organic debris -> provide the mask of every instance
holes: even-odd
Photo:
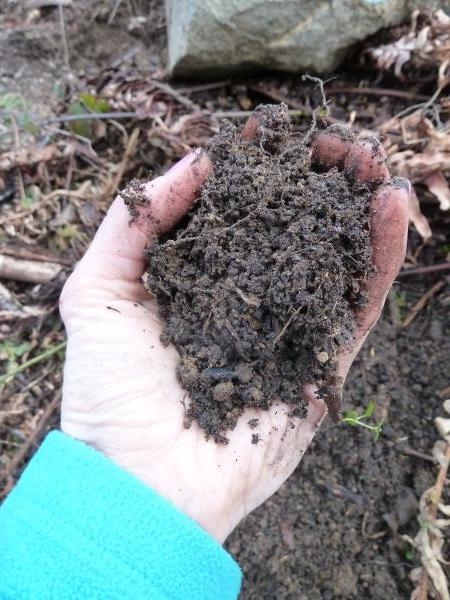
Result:
[[[414,187],[418,184],[424,185],[437,198],[441,210],[446,211],[450,209],[450,188],[446,178],[450,177],[450,124],[442,124],[438,127],[429,117],[425,116],[423,108],[403,117],[394,117],[379,127],[380,134],[384,139],[383,144],[389,159],[390,169],[393,174],[408,178]],[[431,239],[431,229],[425,217],[421,212],[416,190],[413,188],[410,200],[410,219],[425,241]]]
[[[420,575],[417,579],[416,588],[411,596],[412,600],[426,600],[428,596],[428,578],[430,578],[436,590],[440,596],[441,600],[450,600],[450,596],[447,579],[441,564],[448,564],[443,557],[443,548],[445,541],[443,530],[450,526],[450,520],[437,517],[439,512],[450,518],[450,505],[442,504],[442,497],[450,461],[450,417],[439,417],[434,420],[438,431],[443,440],[436,443],[433,454],[440,467],[435,485],[425,491],[420,499],[418,520],[420,524],[420,530],[413,540],[407,536],[403,537],[414,546],[420,554],[422,565]],[[450,400],[446,400],[443,404],[444,411],[450,415]]]
[[[450,209],[450,189],[447,181],[450,176],[450,127],[442,118],[450,109],[449,99],[441,93],[450,83],[450,17],[442,10],[413,12],[410,30],[398,39],[375,48],[367,48],[366,53],[381,71],[389,71],[392,67],[395,75],[402,80],[409,78],[413,83],[421,79],[416,75],[422,69],[428,78],[430,70],[436,76],[436,88],[429,98],[420,103],[407,108],[378,127],[378,133],[384,140],[384,146],[388,155],[392,174],[411,179],[413,186],[410,201],[410,220],[425,242],[430,241],[432,234],[431,228],[426,218],[422,213],[417,192],[417,185],[423,185],[437,198],[440,208],[445,211]]]
[[[419,69],[438,66],[439,72],[439,78],[438,85],[441,89],[450,82],[450,74],[448,70],[450,62],[450,17],[442,10],[437,10],[430,12],[415,11],[412,16],[411,30],[394,42],[382,45],[377,48],[367,50],[368,55],[374,60],[378,69],[387,71],[394,67],[394,73],[398,78],[403,80],[405,76],[402,70],[405,65],[412,66]]]

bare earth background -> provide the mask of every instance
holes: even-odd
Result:
[[[286,100],[299,130],[308,129],[312,108],[321,103],[317,88],[297,77],[269,74],[251,79],[208,82],[169,82],[165,74],[165,23],[161,0],[75,2],[61,13],[57,8],[0,0],[0,257],[11,259],[13,275],[0,277],[0,485],[4,497],[47,432],[58,425],[64,334],[57,314],[57,298],[65,278],[86,247],[115,191],[128,179],[159,174],[191,146],[202,145],[214,132],[222,115],[239,121],[260,102]],[[242,599],[409,599],[420,562],[419,553],[402,536],[416,536],[419,497],[435,482],[439,468],[431,454],[438,437],[433,418],[443,414],[442,403],[449,395],[450,333],[448,269],[450,250],[450,213],[439,210],[437,201],[420,182],[416,187],[423,212],[434,234],[428,244],[411,228],[406,267],[413,269],[407,276],[402,272],[389,296],[384,315],[357,360],[345,387],[346,406],[362,412],[372,399],[376,401],[375,420],[384,419],[383,435],[376,441],[368,430],[325,422],[297,471],[272,499],[243,522],[226,543],[246,573]],[[389,119],[406,108],[432,96],[437,76],[413,71],[405,83],[360,61],[358,50],[326,86],[331,118],[353,124],[355,130],[379,130]],[[434,105],[442,125],[449,118],[449,106],[444,100]],[[368,44],[376,45],[402,33],[401,27],[397,32],[382,32]],[[430,289],[429,298],[411,322],[411,308]],[[36,283],[37,264],[52,276]],[[76,120],[76,114],[95,113],[99,118]]]

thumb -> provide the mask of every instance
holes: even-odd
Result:
[[[88,280],[97,286],[104,280],[132,283],[138,282],[144,271],[145,265],[144,252],[150,239],[168,230],[191,208],[197,197],[199,189],[206,179],[211,169],[211,164],[205,152],[201,149],[189,153],[164,175],[152,181],[134,186],[134,194],[136,202],[133,206],[137,214],[133,220],[122,196],[117,196],[99,228],[89,248],[77,267],[72,277],[77,280],[82,277],[85,285]]]

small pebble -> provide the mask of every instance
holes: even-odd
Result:
[[[322,351],[317,354],[317,359],[319,363],[324,364],[329,361],[329,356],[327,352],[323,351]]]

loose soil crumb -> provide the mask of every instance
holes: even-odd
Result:
[[[201,199],[180,228],[153,245],[148,254],[148,287],[157,298],[166,326],[162,338],[164,344],[174,343],[181,356],[177,376],[192,400],[187,410],[188,422],[195,419],[207,434],[219,442],[226,442],[226,431],[233,428],[246,407],[269,408],[277,399],[289,405],[293,416],[304,417],[306,409],[300,384],[318,382],[319,391],[335,418],[339,413],[341,384],[336,375],[336,352],[351,343],[355,329],[354,310],[365,303],[364,284],[372,272],[369,236],[369,188],[349,180],[336,169],[321,173],[311,164],[310,149],[300,138],[291,136],[291,126],[286,106],[259,106],[256,111],[259,127],[254,139],[242,139],[240,130],[226,121],[207,149],[214,168],[202,190]]]
[[[120,195],[128,209],[131,217],[131,221],[130,224],[134,222],[139,216],[139,207],[147,206],[149,202],[145,192],[145,186],[143,182],[137,179],[133,179],[124,189],[119,192]]]

